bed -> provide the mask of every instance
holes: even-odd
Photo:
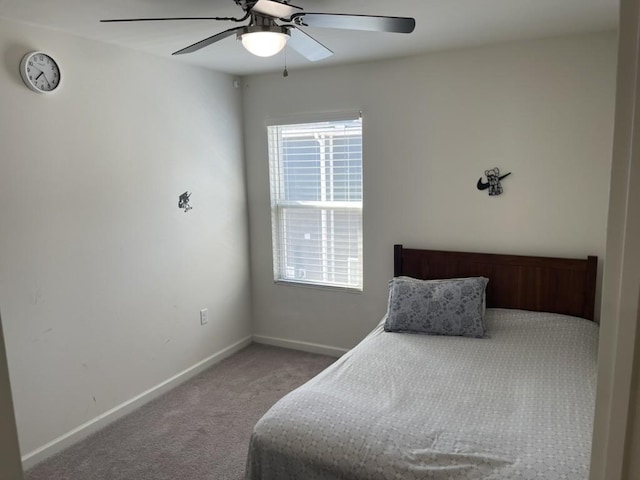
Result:
[[[468,277],[487,277],[485,308],[486,338],[385,332],[385,318],[363,341],[320,374],[276,403],[254,427],[248,454],[246,478],[250,480],[317,479],[547,479],[588,479],[595,388],[598,329],[594,316],[597,258],[570,259],[409,249],[396,244],[394,276],[429,280]]]

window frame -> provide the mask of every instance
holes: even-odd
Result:
[[[289,200],[285,198],[286,185],[282,147],[282,138],[279,134],[273,135],[271,127],[302,126],[327,122],[358,121],[362,123],[362,111],[331,113],[313,116],[301,116],[276,119],[270,119],[267,123],[267,134],[269,165],[269,178],[272,242],[273,277],[276,284],[336,290],[359,293],[364,289],[363,243],[364,180],[364,139],[362,124],[359,133],[360,145],[360,166],[359,201],[321,200]],[[286,211],[306,208],[315,209],[323,214],[340,211],[358,211],[358,229],[356,238],[358,254],[357,258],[358,282],[351,283],[315,280],[306,281],[299,278],[288,278],[285,272],[287,255],[286,250]],[[335,242],[335,235],[322,234],[322,244],[331,238]],[[347,277],[349,273],[349,259],[345,262],[340,262],[347,267]],[[322,263],[328,261],[323,250]],[[323,275],[331,272],[322,267]]]

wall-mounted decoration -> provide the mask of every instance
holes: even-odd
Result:
[[[482,180],[482,177],[478,180],[477,185],[478,190],[483,190],[488,189],[489,196],[496,196],[502,194],[503,190],[502,186],[500,182],[512,173],[510,172],[501,176],[499,170],[496,166],[495,168],[485,171],[485,176],[487,177],[487,181],[485,184]]]
[[[191,193],[187,192],[185,192],[179,196],[179,201],[178,206],[180,209],[184,209],[185,213],[192,209],[192,206],[189,204]]]

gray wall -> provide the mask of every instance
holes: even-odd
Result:
[[[640,479],[640,328],[640,208],[640,132],[638,126],[640,107],[640,73],[638,60],[640,53],[640,0],[622,0],[620,14],[620,43],[618,58],[615,127],[609,208],[607,243],[602,298],[602,317],[598,358],[597,391],[590,480]]]
[[[242,148],[241,94],[228,76],[139,53],[0,19],[0,106],[0,233],[0,302],[22,455],[29,457],[99,418],[187,369],[250,336],[250,308],[246,197]],[[25,88],[17,70],[22,55],[31,50],[47,50],[62,64],[63,86],[53,95],[38,95]],[[192,193],[193,210],[185,213],[177,208],[178,196],[187,189]],[[209,307],[209,324],[201,327],[198,310]]]
[[[392,275],[392,244],[401,242],[410,247],[558,256],[604,255],[613,126],[616,54],[616,34],[608,33],[532,41],[438,53],[383,62],[292,72],[287,79],[278,74],[251,76],[244,80],[244,111],[251,239],[254,333],[264,342],[329,352],[352,347],[380,320],[386,309],[387,283]],[[364,174],[364,293],[358,294],[273,284],[266,123],[269,117],[300,119],[306,113],[352,110],[363,110]],[[484,170],[496,166],[512,175],[504,181],[504,196],[491,198],[474,187]]]
[[[9,375],[6,356],[6,352],[2,327],[2,320],[0,317],[0,478],[11,480],[20,480],[22,477],[22,465],[20,460],[20,456],[16,425],[15,420]]]

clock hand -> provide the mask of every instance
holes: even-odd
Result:
[[[43,70],[40,70],[40,73],[36,76],[34,80],[36,81],[41,77],[39,76],[44,76],[45,80],[50,87],[50,83],[45,75]],[[34,69],[38,69],[37,67],[33,67]]]
[[[45,80],[50,88],[51,85],[46,75],[45,75],[43,70],[41,70],[41,73],[36,77],[36,81],[41,75],[44,76]]]

